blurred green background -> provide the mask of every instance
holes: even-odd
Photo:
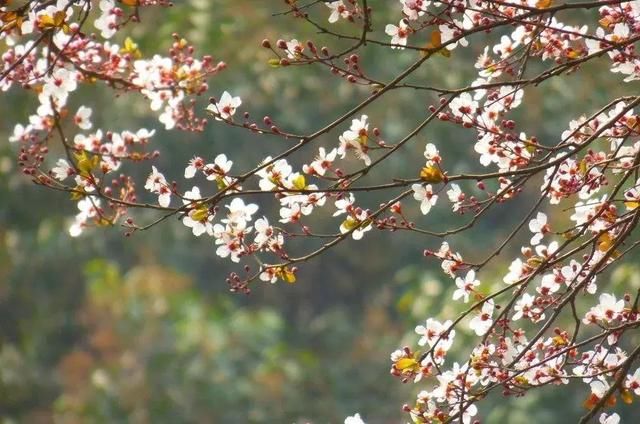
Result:
[[[13,423],[244,423],[337,423],[358,410],[369,423],[405,422],[402,403],[411,402],[421,385],[405,385],[389,376],[389,353],[403,344],[415,346],[414,326],[430,316],[452,318],[460,311],[449,301],[453,289],[436,262],[422,259],[422,249],[437,247],[440,242],[407,234],[367,233],[364,242],[348,242],[304,266],[295,285],[257,284],[249,297],[230,294],[223,280],[232,268],[215,256],[213,242],[206,238],[195,239],[177,220],[127,239],[118,228],[91,231],[74,240],[65,231],[76,206],[64,195],[35,187],[15,169],[15,146],[0,142],[0,422]],[[230,69],[212,79],[210,95],[219,96],[225,89],[242,97],[255,120],[268,113],[282,127],[297,133],[313,131],[365,97],[370,89],[350,86],[319,67],[273,69],[268,66],[269,52],[259,47],[262,38],[309,39],[336,49],[344,44],[317,34],[300,20],[270,15],[282,8],[282,2],[246,0],[179,0],[171,10],[146,11],[141,24],[127,30],[146,56],[166,50],[175,31],[199,46],[199,52],[226,61]],[[535,91],[526,91],[527,105],[517,112],[522,130],[552,144],[570,119],[593,110],[627,88],[597,63],[566,79],[548,82]],[[286,147],[278,140],[251,137],[248,133],[213,123],[201,135],[159,131],[153,141],[163,153],[157,163],[170,179],[178,179],[194,153],[210,159],[225,152],[240,170]],[[575,385],[576,390],[550,388],[518,400],[488,399],[480,409],[487,423],[573,422],[581,413],[586,387]],[[427,139],[439,146],[448,172],[478,168],[473,153],[474,134],[436,123],[394,157],[371,181],[385,182],[385,175],[414,176]],[[94,127],[117,131],[158,126],[146,103],[129,94],[116,98],[107,90],[80,91],[71,102],[94,107]],[[396,141],[425,118],[426,106],[437,101],[432,95],[408,90],[392,92],[365,111],[389,141]],[[467,234],[450,240],[470,259],[479,259],[523,216],[526,199],[498,209]],[[413,75],[413,81],[451,87],[469,84],[479,47],[456,51],[451,59],[435,58]],[[371,47],[362,56],[363,68],[376,79],[388,80],[417,58],[413,53]],[[0,103],[0,134],[5,141],[16,122],[25,122],[35,100],[14,89]],[[444,204],[420,223],[438,229],[465,221],[449,213]],[[488,287],[501,285],[500,273],[512,257],[506,252],[480,276]],[[639,285],[637,268],[629,264],[610,276],[613,285]],[[399,9],[395,2],[373,2],[378,10],[374,24],[380,38],[385,7],[392,7],[395,22]],[[325,146],[336,146],[338,131],[322,139]],[[628,418],[640,413],[636,406],[626,406],[621,410]],[[372,208],[382,199],[375,196],[359,197]],[[327,221],[318,224],[332,230],[340,223]],[[316,19],[325,21],[328,15],[322,6]],[[470,337],[459,334],[460,351]],[[144,176],[151,164],[145,164],[139,175]],[[139,221],[153,216],[141,213]],[[341,24],[340,31],[354,31]]]

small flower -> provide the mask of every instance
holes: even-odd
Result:
[[[355,415],[347,417],[344,421],[344,424],[365,424],[365,423],[362,419],[359,413],[356,413]]]
[[[473,318],[470,323],[470,328],[475,332],[477,336],[482,336],[488,332],[493,323],[492,316],[494,308],[494,304],[492,300],[490,300],[483,303],[480,313]]]
[[[212,223],[213,219],[213,214],[206,205],[196,202],[202,198],[198,187],[194,186],[190,191],[185,192],[183,202],[185,204],[193,204],[193,207],[183,219],[183,224],[191,229],[194,236],[198,237],[206,232],[210,235],[213,235],[213,227]]]
[[[30,125],[24,126],[21,124],[17,124],[14,128],[13,134],[9,138],[9,142],[26,141],[29,137],[34,128]]]
[[[459,210],[465,197],[458,184],[451,184],[451,188],[447,191],[447,195],[449,199],[453,204],[453,210],[454,212]]]
[[[426,0],[399,0],[403,4],[403,8],[402,12],[406,15],[408,19],[412,20],[416,20],[425,13],[427,5],[430,3]]]
[[[371,160],[367,153],[369,148],[367,143],[369,138],[368,129],[367,115],[362,115],[360,119],[354,119],[349,130],[345,131],[339,138],[340,143],[337,152],[344,159],[347,150],[353,150],[356,157],[364,161],[365,165],[368,166],[371,164]]]
[[[231,169],[233,162],[227,159],[226,154],[218,154],[214,160],[213,164],[208,164],[203,167],[203,171],[207,176],[207,180],[214,181],[212,180],[220,181],[224,182],[223,186],[230,182],[229,179],[225,179],[226,175],[228,174]]]
[[[435,205],[438,197],[437,195],[433,194],[432,186],[430,184],[423,186],[420,184],[413,184],[412,188],[414,192],[414,199],[420,202],[420,207],[422,214],[426,215],[430,211],[431,207]]]
[[[602,293],[599,298],[599,304],[591,308],[591,309],[585,316],[583,320],[584,324],[594,323],[600,321],[609,322],[617,319],[624,309],[624,300],[617,300],[615,296],[607,293]]]
[[[291,223],[299,221],[303,214],[300,204],[294,203],[289,206],[280,208],[280,218],[281,216],[280,222],[285,223]]]
[[[533,322],[537,322],[544,318],[544,314],[542,314],[539,308],[534,306],[535,297],[534,297],[527,293],[524,293],[514,306],[514,314],[512,318],[513,322],[524,317],[526,318],[530,318]]]
[[[293,59],[296,60],[301,58],[304,47],[298,40],[294,39],[290,40],[292,41],[286,42],[286,52],[289,59]]]
[[[405,19],[403,19],[399,22],[398,26],[390,24],[386,25],[385,30],[386,34],[392,37],[391,40],[392,48],[404,49],[404,45],[406,47],[408,35],[412,32],[412,30]]]
[[[473,100],[471,94],[465,92],[459,96],[452,100],[449,106],[454,116],[461,118],[465,122],[473,122],[473,114],[475,114],[479,106],[477,101]]]
[[[439,152],[435,145],[431,143],[427,143],[425,147],[424,155],[427,160],[427,164],[439,163],[441,162],[441,158],[439,154]]]
[[[40,96],[41,103],[49,103],[49,99],[52,98],[60,105],[65,104],[69,93],[77,89],[76,73],[65,68],[57,68],[50,77],[47,77]]]
[[[620,422],[620,416],[616,413],[610,414],[612,415],[607,415],[606,413],[602,413],[600,416],[599,421],[600,424],[619,424]]]
[[[335,202],[336,212],[331,216],[338,216],[347,212],[352,206],[355,201],[355,197],[354,197],[353,193],[348,193],[348,195],[344,195],[338,198]]]
[[[236,110],[242,103],[241,99],[237,96],[233,98],[226,90],[222,95],[219,102],[215,102],[207,107],[207,110],[216,115],[216,119],[228,120],[235,114]]]
[[[194,177],[197,171],[203,169],[204,165],[204,160],[200,157],[195,157],[189,161],[189,165],[185,168],[184,176],[186,179],[190,179]]]
[[[325,5],[331,9],[331,13],[328,19],[329,23],[333,23],[337,22],[340,17],[345,18],[349,18],[349,13],[344,4],[342,0],[332,1],[334,2],[325,2]]]
[[[550,231],[549,225],[547,223],[547,215],[541,212],[538,212],[537,216],[529,222],[529,229],[534,235],[531,240],[531,245],[538,245],[546,233]]]
[[[449,346],[444,350],[448,350],[452,343],[455,336],[455,330],[452,329],[448,331],[452,325],[452,321],[448,320],[442,323],[429,317],[426,321],[425,325],[419,325],[415,327],[415,332],[422,337],[418,340],[418,345],[423,346],[427,344],[431,347],[437,344],[444,343],[444,345]]]
[[[269,223],[266,217],[263,217],[256,220],[254,225],[255,233],[255,237],[254,242],[258,247],[262,247],[272,237],[274,233],[274,229]]]
[[[330,168],[337,154],[337,149],[332,149],[328,154],[323,146],[319,148],[319,153],[311,164],[303,166],[303,172],[309,174],[313,174],[322,176],[325,175],[326,170]]]
[[[101,31],[101,36],[104,38],[111,38],[117,31],[117,14],[112,12],[115,8],[115,4],[113,0],[100,0],[99,7],[101,11],[99,18],[94,21],[94,25],[97,29]]]
[[[446,47],[447,50],[452,50],[456,48],[459,44],[464,47],[468,46],[468,41],[463,37],[452,43],[450,43],[451,40],[458,37],[462,34],[462,29],[458,28],[463,25],[459,22],[454,20],[451,24],[444,24],[437,26],[440,32],[441,42],[443,44],[447,44]],[[469,21],[465,19],[465,25]]]
[[[285,159],[280,159],[275,162],[263,168],[256,173],[261,178],[259,182],[260,189],[263,191],[270,191],[282,187],[285,181],[292,172],[292,168]],[[271,157],[266,157],[263,163],[267,163],[271,161]]]
[[[591,393],[585,402],[584,406],[591,409],[606,395],[610,388],[610,386],[607,381],[597,379],[590,382]],[[607,401],[615,400],[611,396]]]
[[[220,221],[237,230],[245,230],[248,221],[251,221],[253,215],[258,209],[258,205],[254,204],[245,204],[241,198],[237,197],[236,196],[226,208],[228,209],[227,218]]]
[[[74,117],[74,122],[79,128],[84,130],[88,130],[92,128],[92,123],[90,119],[92,113],[92,109],[84,106],[81,106],[76,113]]]
[[[354,213],[346,218],[340,226],[340,230],[343,235],[351,231],[352,237],[355,240],[361,240],[365,232],[371,230],[372,226],[372,222],[367,211],[363,210],[358,213]]]
[[[168,207],[170,203],[171,199],[171,190],[167,183],[166,179],[162,174],[158,172],[155,166],[152,166],[152,173],[148,177],[145,184],[145,189],[153,193],[158,194],[158,200],[159,204],[163,207]]]
[[[626,380],[625,381],[624,387],[632,391],[637,395],[640,396],[640,368],[638,368],[633,375],[628,375]]]
[[[463,298],[464,303],[467,303],[469,300],[469,296],[480,283],[480,281],[475,278],[475,271],[470,269],[464,279],[458,277],[455,281],[457,288],[453,294],[453,300],[457,300]]]
[[[66,160],[61,158],[56,163],[56,167],[52,168],[51,172],[52,172],[55,179],[62,181],[71,176],[75,174],[75,171],[69,164]]]

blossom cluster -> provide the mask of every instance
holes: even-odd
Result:
[[[470,422],[483,411],[478,406],[490,391],[499,389],[507,396],[522,396],[532,389],[579,380],[585,384],[585,420],[598,416],[601,423],[616,424],[620,415],[603,409],[613,407],[618,396],[627,403],[640,394],[639,348],[625,341],[640,324],[637,293],[616,293],[600,275],[640,244],[631,238],[640,218],[640,134],[639,95],[622,96],[582,112],[556,138],[538,135],[515,118],[538,85],[599,59],[623,86],[640,78],[640,59],[635,45],[640,39],[640,2],[619,0],[556,4],[547,0],[505,1],[481,0],[400,0],[379,29],[371,22],[375,8],[365,0],[339,0],[301,4],[289,0],[287,13],[342,42],[330,47],[293,39],[261,42],[275,56],[267,63],[274,68],[314,65],[368,91],[360,103],[308,135],[284,129],[268,116],[254,122],[249,112],[252,104],[230,87],[201,106],[196,99],[209,93],[209,79],[227,67],[210,56],[195,57],[195,47],[176,34],[167,55],[144,55],[133,39],[124,36],[128,27],[141,19],[144,8],[169,6],[166,0],[58,0],[45,3],[31,0],[20,6],[0,5],[0,41],[5,44],[0,65],[0,90],[23,90],[37,100],[32,113],[15,126],[8,141],[15,143],[21,170],[37,184],[69,193],[79,208],[68,229],[72,236],[80,236],[93,226],[121,226],[128,236],[176,216],[194,237],[209,237],[214,254],[243,266],[244,273],[232,273],[227,280],[231,290],[248,293],[254,281],[294,283],[301,264],[344,242],[372,237],[374,231],[411,232],[441,240],[437,250],[426,248],[423,256],[439,261],[443,274],[453,280],[451,298],[463,311],[456,317],[429,317],[415,328],[417,349],[406,346],[391,353],[391,374],[422,386],[415,400],[404,408],[414,422]],[[98,129],[99,111],[72,101],[76,92],[99,85],[120,95],[140,96],[165,130],[201,131],[207,123],[242,128],[256,137],[271,137],[287,142],[286,147],[249,166],[221,151],[212,156],[195,154],[174,178],[155,161],[162,153],[151,146],[156,129]],[[453,248],[448,236],[468,230],[498,206],[516,204],[516,199],[529,207],[509,236],[477,262]],[[367,107],[402,88],[427,93],[424,121],[396,141],[383,132],[385,118]],[[479,52],[471,80],[463,87],[439,87],[411,82],[410,76],[429,60],[445,60],[473,52]],[[434,121],[467,131],[473,170],[456,173],[452,158],[439,154],[447,140],[426,140],[422,133]],[[372,48],[388,48],[414,64],[388,81],[380,81],[361,58]],[[411,143],[420,145],[419,160],[404,164],[401,175],[387,176],[380,165]],[[513,256],[496,284],[487,277],[485,266],[507,250]],[[290,238],[306,237],[317,242],[315,249],[300,253],[290,250]],[[446,212],[466,222],[449,230],[431,222]],[[140,223],[135,209],[152,209],[160,217],[149,223]],[[585,22],[576,25],[575,10],[583,10]],[[134,167],[144,166],[142,182],[135,177]],[[474,339],[465,353],[461,337]],[[357,413],[349,422],[363,422]],[[356,28],[355,36],[341,31]],[[522,241],[520,249],[506,249]]]

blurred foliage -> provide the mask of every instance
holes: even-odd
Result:
[[[296,285],[257,285],[249,298],[229,294],[223,281],[230,268],[215,257],[211,240],[196,239],[176,221],[126,239],[117,228],[90,233],[79,239],[70,239],[65,230],[75,206],[63,195],[35,187],[16,172],[13,146],[0,143],[0,421],[20,423],[61,422],[208,423],[337,422],[359,410],[369,423],[397,422],[406,416],[399,409],[421,386],[403,385],[389,376],[389,353],[399,346],[417,343],[412,328],[429,316],[454,317],[460,310],[451,301],[452,282],[442,277],[435,262],[425,262],[420,253],[440,243],[408,234],[367,234],[365,243],[348,242],[305,266]],[[254,118],[268,114],[281,126],[301,133],[319,128],[366,96],[369,88],[349,85],[319,67],[269,68],[269,51],[259,47],[262,38],[310,38],[335,50],[344,45],[289,17],[271,15],[285,4],[247,0],[183,0],[170,10],[144,13],[142,24],[132,27],[131,34],[145,55],[168,50],[174,31],[186,36],[199,47],[199,52],[226,61],[230,69],[211,80],[210,96],[229,90],[242,96]],[[517,112],[521,130],[543,141],[560,133],[575,116],[591,111],[625,89],[596,63],[573,75],[551,81],[525,94],[528,103]],[[286,147],[276,140],[254,138],[247,132],[212,124],[201,135],[159,131],[155,139],[163,153],[157,165],[171,177],[180,175],[194,152],[207,157],[224,152],[242,168]],[[490,398],[482,410],[487,423],[573,422],[583,411],[584,386],[572,390],[554,388],[516,400]],[[437,122],[389,161],[380,175],[414,176],[426,139],[437,144],[450,172],[477,167],[472,158],[474,135]],[[146,102],[128,94],[116,97],[98,86],[95,91],[78,93],[74,105],[86,104],[98,110],[93,123],[99,128],[117,130],[157,126]],[[433,96],[408,90],[394,92],[366,109],[389,140],[396,140],[420,122]],[[471,261],[482,257],[519,219],[532,195],[492,212],[471,231],[451,239]],[[478,50],[459,50],[448,60],[440,57],[428,62],[412,79],[450,87],[469,82]],[[361,59],[362,67],[379,80],[389,79],[416,59],[412,54],[371,46]],[[15,90],[4,93],[0,108],[0,136],[6,141],[14,123],[26,121],[34,100]],[[621,287],[639,287],[639,267],[630,264],[605,277]],[[482,276],[486,290],[501,284],[500,272],[511,257],[506,250]],[[384,7],[398,10],[398,3],[372,0],[377,11],[373,26],[379,35],[385,23]],[[458,224],[466,220],[437,209],[428,217],[437,227]],[[458,349],[471,337],[460,333]],[[322,141],[335,144],[335,132]],[[362,195],[362,199],[373,204],[380,200]],[[632,417],[633,406],[621,411]],[[327,12],[320,8],[319,19],[324,20]]]

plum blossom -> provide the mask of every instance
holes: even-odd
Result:
[[[298,40],[294,39],[290,40],[292,41],[286,42],[286,49],[287,57],[290,59],[299,59],[302,57],[302,53],[304,49],[304,47]]]
[[[64,159],[60,158],[56,163],[57,166],[51,169],[53,175],[57,180],[62,181],[71,176],[75,174],[74,168],[70,166],[68,162]]]
[[[344,423],[345,424],[365,424],[359,413],[356,413],[355,415],[345,418]]]
[[[235,197],[226,207],[228,210],[227,217],[220,221],[228,226],[238,230],[242,230],[246,228],[248,222],[252,220],[252,215],[256,213],[258,209],[258,205],[251,203],[246,205],[240,197]]]
[[[63,68],[56,68],[50,77],[48,75],[45,79],[45,83],[39,96],[41,103],[46,104],[51,97],[59,106],[65,105],[69,93],[76,90],[77,86],[77,76],[76,72]]]
[[[353,193],[347,193],[347,194],[337,198],[335,204],[336,210],[333,215],[334,217],[348,212],[348,211],[352,206],[355,201],[355,197],[354,197]]]
[[[450,41],[459,36],[463,33],[458,27],[463,25],[459,24],[461,23],[454,20],[453,24],[447,24],[439,25],[438,28],[440,32],[441,42],[443,44],[448,43],[445,48],[448,50],[454,50],[459,44],[464,47],[468,47],[468,41],[463,37],[459,39],[452,43]]]
[[[342,158],[344,158],[348,150],[353,150],[356,157],[364,161],[365,165],[367,166],[371,165],[371,159],[368,155],[368,145],[367,145],[369,137],[368,129],[369,125],[367,121],[367,115],[362,115],[360,119],[354,119],[349,130],[345,131],[339,138],[340,144],[337,150],[337,154]]]
[[[427,160],[427,165],[429,165],[436,164],[441,162],[441,158],[439,152],[437,148],[434,144],[430,143],[427,143],[425,147],[424,155]]]
[[[385,33],[391,37],[391,48],[404,49],[404,45],[406,47],[408,35],[412,32],[412,30],[405,19],[402,19],[397,26],[392,24],[387,24],[385,28]]]
[[[340,227],[340,231],[343,235],[351,231],[352,238],[355,240],[359,240],[363,237],[365,232],[371,230],[372,226],[372,221],[369,216],[368,212],[365,210],[353,211],[343,222]]]
[[[171,200],[171,196],[172,192],[163,174],[157,171],[156,167],[154,165],[152,168],[152,173],[148,177],[145,184],[145,189],[149,191],[158,195],[158,202],[161,206],[165,208],[169,206]]]
[[[26,141],[30,135],[33,129],[32,125],[23,126],[22,124],[16,124],[14,128],[13,133],[9,138],[9,142]]]
[[[320,147],[318,155],[315,157],[314,161],[307,165],[305,164],[302,171],[308,174],[313,174],[321,176],[325,175],[327,169],[329,169],[334,161],[338,152],[335,148],[327,153],[324,147]]]
[[[469,404],[466,408],[462,414],[462,423],[465,424],[470,424],[473,417],[477,415],[478,410],[476,405],[474,404]],[[456,414],[459,413],[459,409],[458,405],[455,405],[452,409],[452,414]]]
[[[588,311],[583,320],[584,324],[595,323],[602,321],[607,323],[617,319],[624,309],[624,300],[617,300],[614,295],[606,293],[602,293],[599,298],[599,303]]]
[[[86,223],[89,219],[97,217],[100,215],[100,199],[94,196],[87,196],[77,202],[77,206],[80,212],[75,217],[74,222],[69,229],[69,233],[71,237],[77,237],[81,235],[87,224]]]
[[[88,130],[92,128],[92,124],[90,118],[92,114],[92,111],[89,107],[81,106],[77,111],[74,117],[74,122],[79,128],[84,130]]]
[[[280,159],[263,168],[256,173],[261,178],[259,182],[259,186],[262,191],[269,191],[284,187],[285,180],[292,174],[292,168],[285,159]],[[267,163],[271,162],[271,157],[267,157],[262,163]]]
[[[245,228],[241,229],[227,225],[215,224],[213,227],[213,236],[215,239],[215,244],[217,245],[216,254],[222,258],[230,257],[231,261],[236,263],[240,261],[240,256],[245,253],[243,244],[242,243],[242,239],[245,234]]]
[[[545,233],[549,233],[549,227],[547,223],[547,215],[541,212],[538,212],[537,216],[529,222],[529,229],[534,235],[532,238],[530,243],[534,246],[539,244]]]
[[[207,110],[214,114],[218,120],[227,120],[232,118],[235,113],[237,108],[242,104],[241,98],[237,96],[234,97],[226,91],[224,91],[219,101],[211,104],[207,107]]]
[[[535,297],[525,292],[518,301],[514,304],[514,315],[512,316],[512,320],[516,321],[522,318],[529,318],[533,322],[537,322],[543,320],[545,315],[541,311],[539,307],[535,306]]]
[[[516,40],[504,34],[499,41],[501,42],[493,47],[493,52],[501,57],[502,60],[510,56],[513,51],[518,47],[520,43]]]
[[[273,234],[274,230],[272,226],[269,223],[266,217],[263,217],[256,220],[254,226],[255,234],[254,243],[258,246],[262,246],[270,239]]]
[[[462,298],[464,303],[468,303],[469,299],[469,296],[480,283],[480,281],[476,279],[475,270],[469,270],[466,275],[464,279],[460,278],[461,277],[456,278],[455,283],[457,287],[453,294],[453,300],[458,300]]]
[[[583,284],[583,279],[587,276],[587,272],[585,271],[583,266],[575,260],[572,259],[569,264],[562,267],[561,269],[561,273],[565,280],[566,284],[570,286]],[[586,285],[585,289],[589,294],[593,294],[597,291],[597,287],[595,283],[596,279],[595,275],[590,277],[589,281]]]
[[[447,195],[451,203],[453,203],[453,211],[456,212],[462,207],[462,203],[465,199],[465,195],[457,184],[451,184],[450,188],[447,192]]]
[[[413,184],[411,187],[414,193],[414,199],[420,202],[420,209],[423,215],[429,214],[431,207],[435,205],[438,197],[437,195],[433,193],[433,187],[429,184],[424,186],[421,184]]]
[[[342,0],[338,0],[331,2],[325,2],[325,5],[332,11],[328,19],[329,23],[333,23],[337,22],[341,18],[349,18],[349,12],[346,7]]]
[[[225,187],[231,184],[232,179],[226,176],[231,170],[233,162],[229,160],[225,154],[218,154],[214,159],[213,163],[204,165],[202,171],[206,176],[207,180],[212,181],[217,181],[219,188]]]
[[[473,116],[479,107],[478,102],[474,100],[471,94],[465,92],[461,94],[454,99],[450,102],[449,106],[454,116],[460,118],[465,122],[473,122],[474,118]]]
[[[477,336],[482,336],[488,332],[493,323],[492,318],[494,307],[493,300],[488,300],[483,303],[480,313],[475,316],[471,321],[469,325],[470,329],[474,331]]]
[[[427,7],[431,2],[427,0],[400,0],[403,6],[402,12],[405,14],[408,19],[412,20],[416,20],[425,13]]]
[[[640,396],[640,368],[636,369],[636,370],[633,375],[627,375],[627,377],[624,384],[624,387],[632,391],[637,395]]]
[[[450,329],[452,321],[448,320],[443,323],[431,318],[426,320],[425,326],[419,325],[415,327],[415,332],[422,337],[417,341],[420,346],[428,345],[429,347],[433,347],[437,344],[439,346],[447,346],[444,350],[448,350],[452,343],[455,336],[455,330],[446,331]]]
[[[194,158],[190,160],[188,165],[185,169],[184,176],[184,178],[189,179],[193,178],[198,170],[202,170],[203,169],[205,164],[203,159],[200,157],[194,157]]]
[[[602,413],[599,418],[599,423],[602,424],[619,424],[620,422],[620,417],[617,413],[613,413],[609,415],[606,413]]]
[[[100,0],[99,7],[101,14],[94,22],[94,26],[101,31],[101,36],[107,39],[112,37],[117,31],[117,15],[114,11],[116,8],[114,0]]]
[[[194,236],[198,237],[206,232],[210,235],[213,235],[213,222],[214,214],[210,212],[209,208],[203,204],[199,204],[197,201],[201,199],[200,189],[195,185],[190,191],[185,192],[183,202],[185,205],[192,204],[193,206],[186,215],[182,219],[183,224],[191,229]]]

